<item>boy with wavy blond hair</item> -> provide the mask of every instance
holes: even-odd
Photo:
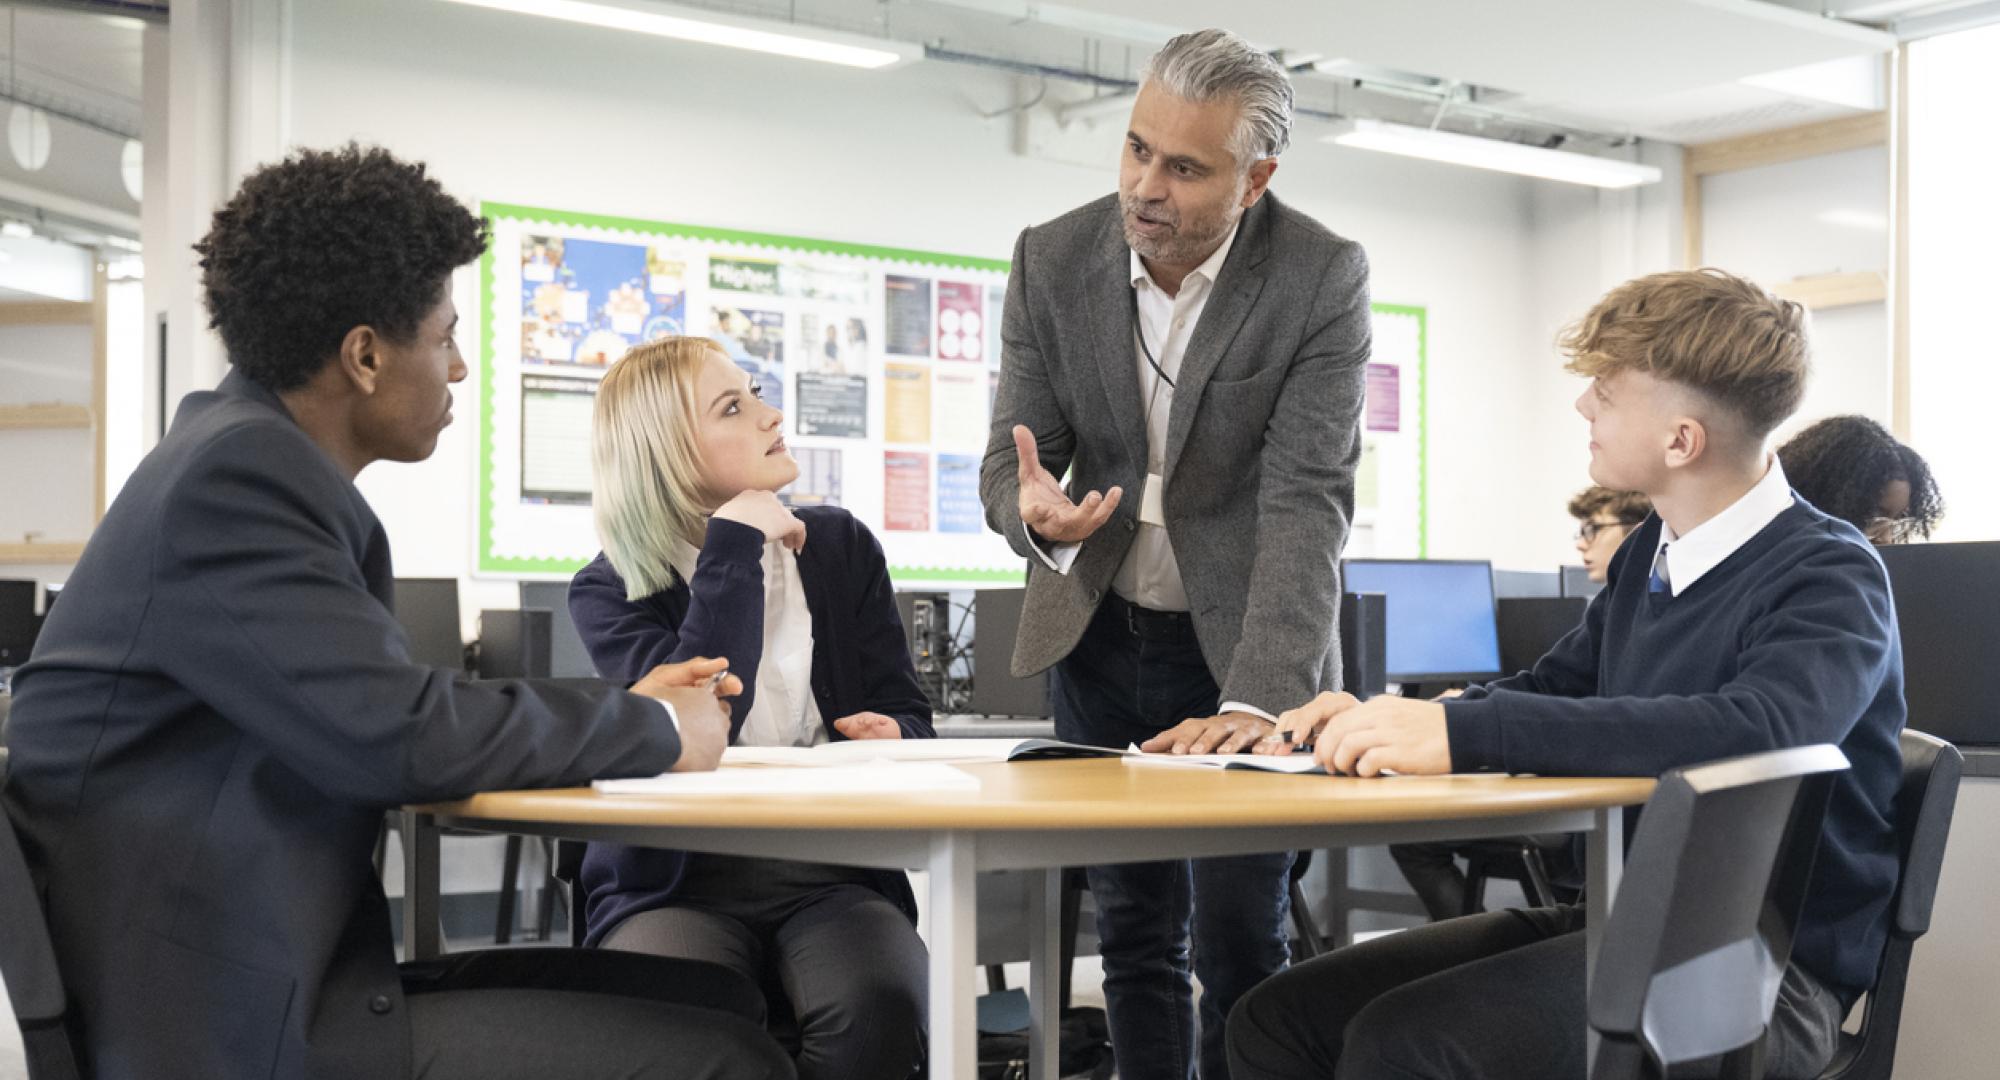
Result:
[[[1575,406],[1590,424],[1591,478],[1607,488],[1643,492],[1656,508],[1610,563],[1607,588],[1592,601],[1584,622],[1527,672],[1478,687],[1447,703],[1326,694],[1280,718],[1279,731],[1312,743],[1322,764],[1360,775],[1495,771],[1549,775],[1652,775],[1699,762],[1812,743],[1837,743],[1853,766],[1839,778],[1767,1042],[1770,1077],[1816,1077],[1833,1054],[1844,1013],[1873,982],[1899,866],[1891,808],[1900,773],[1898,734],[1904,723],[1901,656],[1885,570],[1862,534],[1794,497],[1768,444],[1771,431],[1799,406],[1809,369],[1803,309],[1719,270],[1645,276],[1614,289],[1560,339],[1572,371],[1591,380]],[[1583,908],[1562,906],[1455,918],[1337,952],[1274,977],[1240,1001],[1228,1028],[1235,1077],[1582,1077],[1586,1074]]]

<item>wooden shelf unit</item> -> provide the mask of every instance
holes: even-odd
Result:
[[[32,404],[28,405],[0,405],[0,430],[73,428],[91,428],[94,423],[93,411],[88,406],[64,404]]]
[[[73,564],[79,559],[85,545],[83,541],[65,542],[45,542],[28,543],[0,543],[0,565],[41,564]]]

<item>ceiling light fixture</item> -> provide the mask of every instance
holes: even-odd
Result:
[[[521,14],[535,15],[595,26],[874,70],[893,67],[922,57],[922,46],[879,38],[643,0],[449,0],[459,4]]]
[[[1499,140],[1367,119],[1339,120],[1333,132],[1323,137],[1321,141],[1472,167],[1604,188],[1627,188],[1661,181],[1663,174],[1657,167],[1579,153],[1541,148]]]

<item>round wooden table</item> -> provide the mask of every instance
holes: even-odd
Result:
[[[437,830],[445,827],[928,872],[932,1077],[970,1077],[975,1073],[975,880],[979,870],[1013,870],[1031,873],[1030,947],[1031,1077],[1054,1078],[1060,867],[1081,865],[1555,832],[1588,832],[1589,953],[1593,957],[1622,863],[1622,808],[1643,803],[1654,787],[1652,779],[1546,778],[1473,775],[1371,779],[1127,765],[1117,758],[958,765],[979,780],[977,791],[887,791],[862,795],[602,795],[590,789],[495,792],[410,809],[405,824],[405,941],[411,958],[439,951],[437,914]]]

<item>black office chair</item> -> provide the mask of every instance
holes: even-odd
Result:
[[[66,992],[57,966],[40,893],[30,874],[17,834],[8,819],[0,830],[0,969],[23,1040],[29,1080],[78,1080],[80,1073],[66,1018]],[[7,766],[6,750],[0,747],[0,786],[4,786]]]
[[[516,834],[507,834],[503,851],[503,865],[498,889],[494,945],[509,945],[515,924],[519,889],[519,873],[524,837]],[[550,869],[538,892],[538,909],[534,941],[548,941],[554,921],[554,906],[560,893],[566,905],[569,895],[554,873],[556,856],[555,841],[542,838],[540,842],[545,855],[545,863]],[[374,867],[378,877],[384,873],[389,831],[400,830],[400,811],[386,812],[379,828],[373,856]],[[444,830],[442,836],[481,836],[490,834],[466,831]]]
[[[1849,764],[1838,748],[1818,744],[1673,770],[1661,778],[1636,831],[1611,915],[1606,923],[1588,998],[1589,1025],[1602,1037],[1590,1070],[1591,1080],[1629,1080],[1665,1076],[1672,1066],[1721,1057],[1725,1080],[1755,1080],[1763,1075],[1763,1038],[1790,955],[1834,780]]]
[[[1566,852],[1570,844],[1569,834],[1539,834],[1466,842],[1458,848],[1467,860],[1463,915],[1483,913],[1486,885],[1489,879],[1513,880],[1519,883],[1526,899],[1534,906],[1549,907],[1576,899],[1573,889],[1565,898],[1552,882],[1548,859]]]
[[[1927,932],[1963,767],[1963,755],[1952,745],[1927,734],[1907,730],[1901,735],[1902,776],[1895,807],[1902,876],[1893,902],[1890,932],[1875,982],[1867,996],[1860,1031],[1844,1035],[1831,1063],[1821,1074],[1820,1080],[1889,1080],[1896,1050],[1900,1017],[1914,942]]]

